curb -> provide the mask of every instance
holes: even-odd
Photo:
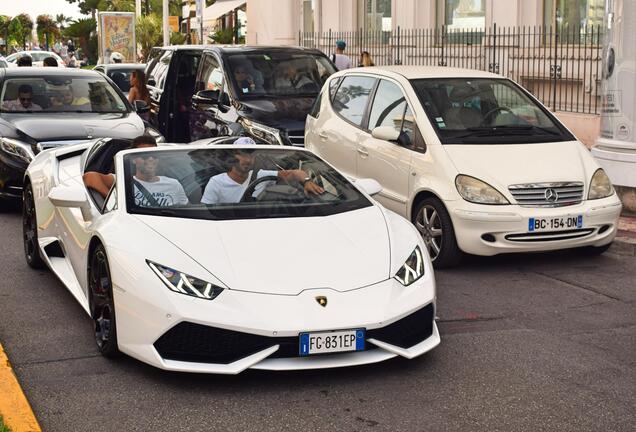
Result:
[[[19,384],[8,359],[1,344],[0,345],[0,413],[3,417],[4,423],[10,428],[12,432],[41,432],[41,428],[38,423],[32,410]]]
[[[613,244],[609,250],[609,252],[614,253],[620,255],[632,256],[636,256],[636,238],[629,236],[624,233],[619,232],[615,238]]]

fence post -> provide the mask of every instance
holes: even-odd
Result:
[[[444,59],[445,51],[445,25],[442,25],[441,30],[440,36],[441,40],[441,58],[438,62],[439,67],[440,66],[446,66],[445,57]]]
[[[499,66],[497,60],[496,54],[497,48],[497,28],[496,23],[493,23],[492,46],[492,54],[491,61],[489,64],[489,72],[496,73],[498,73]]]
[[[398,26],[397,29],[397,56],[394,62],[395,65],[401,65],[402,63],[400,53],[400,26]]]
[[[553,101],[552,108],[553,112],[556,111],[556,106],[557,84],[557,80],[560,76],[561,72],[560,69],[561,67],[557,59],[558,55],[558,51],[559,32],[558,25],[555,25],[554,40],[554,61],[552,77],[553,78],[552,89],[552,103]]]
[[[327,53],[330,58],[331,58],[332,40],[332,32],[331,27],[328,32],[328,53]]]

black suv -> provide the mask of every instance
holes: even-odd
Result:
[[[304,129],[306,116],[327,77],[336,71],[335,66],[321,51],[309,49],[290,47],[242,46],[191,46],[156,47],[151,53],[148,60],[146,72],[148,88],[151,95],[151,123],[171,142],[190,142],[198,139],[231,134],[241,130],[259,140],[274,144],[303,146],[304,140]]]
[[[96,72],[66,68],[40,68],[22,67],[18,68],[0,68],[0,198],[21,198],[24,172],[34,155],[49,148],[83,142],[103,137],[124,138],[131,139],[144,133],[145,125],[133,107],[114,84],[106,77]],[[136,101],[139,111],[148,110],[143,102]]]

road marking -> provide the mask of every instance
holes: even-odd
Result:
[[[1,344],[0,345],[0,413],[3,417],[4,423],[11,428],[12,432],[41,432],[41,429],[29,404],[19,384],[8,359]]]

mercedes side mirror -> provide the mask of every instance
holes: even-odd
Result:
[[[392,127],[388,126],[378,126],[372,130],[371,134],[374,138],[387,141],[397,141],[400,135],[400,131],[399,131]]]

